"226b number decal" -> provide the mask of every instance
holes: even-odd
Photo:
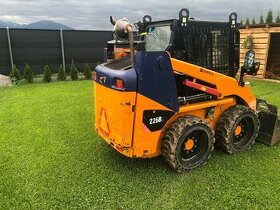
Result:
[[[147,110],[143,111],[143,119],[142,121],[148,129],[152,132],[160,130],[164,127],[165,123],[169,120],[172,115],[174,115],[174,112],[165,110]]]
[[[160,116],[158,117],[150,118],[149,120],[149,124],[152,125],[152,124],[161,123],[163,120],[162,116]]]

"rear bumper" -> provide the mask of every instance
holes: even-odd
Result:
[[[133,148],[131,147],[124,147],[121,145],[114,142],[109,138],[100,130],[99,131],[95,124],[95,129],[98,135],[102,137],[104,141],[110,145],[116,150],[120,153],[128,157],[132,158],[133,156]]]

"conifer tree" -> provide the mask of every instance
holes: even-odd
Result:
[[[71,80],[78,80],[78,71],[75,65],[73,60],[72,59],[72,63],[70,67],[70,76]]]
[[[46,65],[44,69],[44,71],[43,82],[44,82],[48,83],[52,81],[52,73],[48,65]]]
[[[34,81],[34,74],[32,70],[28,64],[26,64],[24,68],[24,79],[29,83],[33,83]]]
[[[62,65],[60,65],[58,71],[57,77],[57,81],[64,81],[66,79],[66,75]]]
[[[267,15],[266,22],[267,24],[272,23],[273,23],[273,17],[272,10],[269,10]]]

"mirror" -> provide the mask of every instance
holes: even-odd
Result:
[[[255,62],[255,52],[252,50],[250,50],[246,52],[243,66],[241,68],[241,72],[239,81],[239,85],[244,86],[244,77],[245,75],[249,75],[256,76],[260,66],[260,62]]]
[[[245,55],[244,66],[246,69],[251,68],[253,66],[255,57],[255,52],[252,50],[248,50],[250,51],[247,51]]]
[[[260,63],[261,62],[255,62],[255,52],[252,50],[248,50],[250,51],[247,51],[245,55],[244,64],[242,68],[243,68],[244,72],[245,73],[249,75],[254,75],[254,77],[257,73],[259,69]]]

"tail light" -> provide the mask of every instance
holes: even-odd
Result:
[[[96,78],[97,76],[95,71],[93,71],[92,75],[94,80],[96,80]]]
[[[117,89],[119,89],[123,90],[124,88],[124,84],[123,80],[119,79],[114,80],[116,81],[116,84],[115,85]]]

